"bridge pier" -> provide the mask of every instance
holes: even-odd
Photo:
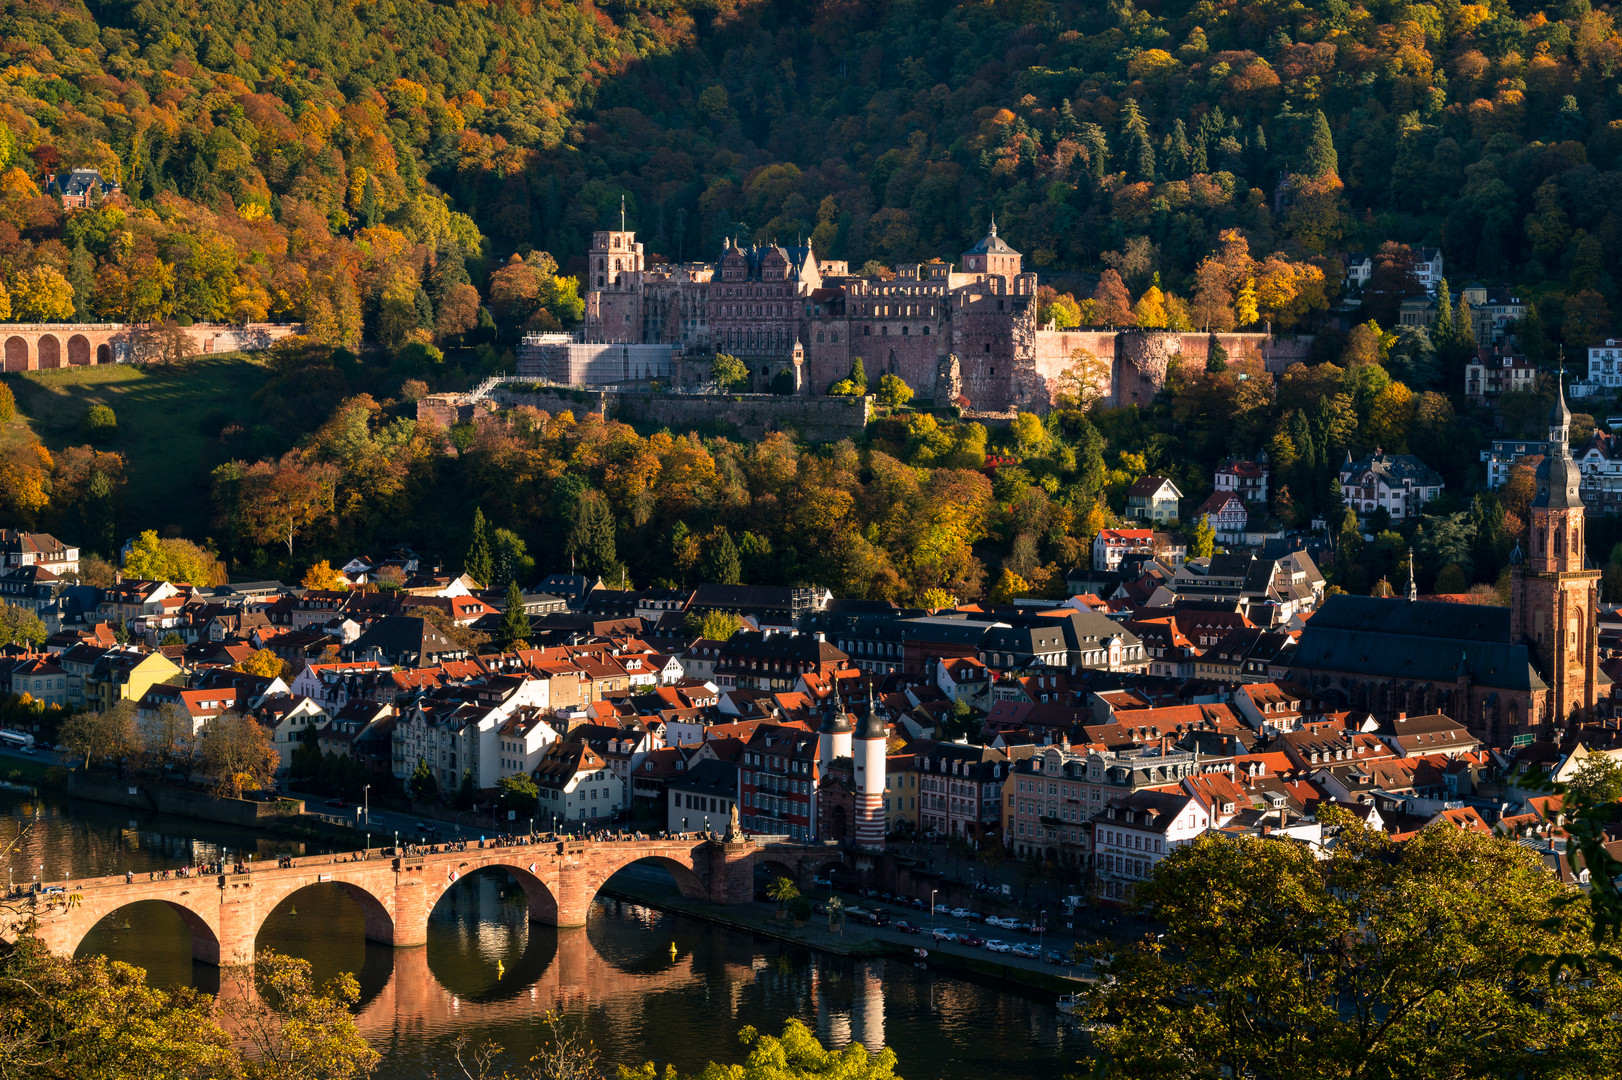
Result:
[[[708,900],[719,905],[735,905],[751,902],[754,896],[754,865],[755,845],[748,841],[733,841],[715,840],[706,844],[709,861],[708,888]]]

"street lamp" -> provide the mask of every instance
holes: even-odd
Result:
[[[1042,947],[1043,937],[1045,930],[1047,911],[1044,909],[1040,911],[1040,921],[1037,928],[1039,945],[1039,952]]]
[[[368,827],[370,823],[369,816],[369,792],[370,784],[366,784],[363,788],[364,816],[365,823]]]
[[[932,889],[930,895],[930,904],[931,930],[933,934],[935,927],[935,897],[938,890]]]
[[[399,832],[396,828],[394,835],[395,839],[394,852],[395,857],[400,857]]]

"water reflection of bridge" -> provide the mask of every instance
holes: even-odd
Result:
[[[392,951],[393,969],[385,986],[361,1008],[357,1019],[362,1034],[377,1045],[397,1039],[418,1039],[436,1034],[487,1030],[525,1018],[538,1019],[550,1011],[602,1010],[612,1018],[619,1012],[628,1026],[641,1019],[649,992],[676,991],[696,987],[715,970],[701,971],[692,952],[651,951],[633,973],[604,957],[593,944],[585,927],[556,930],[556,947],[538,973],[520,960],[510,972],[467,994],[448,989],[429,967],[428,948],[399,949]],[[852,985],[836,993],[822,978],[812,978],[817,1034],[835,1047],[856,1040],[872,1051],[884,1046],[885,1011],[880,960],[857,963]],[[740,1014],[745,984],[759,977],[773,961],[757,954],[749,961],[722,964],[732,1016]]]

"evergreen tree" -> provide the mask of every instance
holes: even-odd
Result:
[[[1214,335],[1209,338],[1208,355],[1206,363],[1206,371],[1212,373],[1219,373],[1227,370],[1228,353]]]
[[[1057,127],[1057,132],[1061,138],[1072,138],[1081,131],[1074,113],[1071,100],[1067,98],[1062,100]]]
[[[476,508],[472,529],[472,537],[468,551],[464,561],[464,572],[482,586],[488,587],[493,578],[493,562],[488,525],[481,508]]]
[[[471,769],[463,769],[460,785],[456,797],[456,803],[459,809],[471,809],[475,804],[477,797],[477,789]]]
[[[867,393],[868,380],[863,359],[858,355],[854,360],[850,372],[849,379],[857,387],[858,396]]]
[[[77,322],[89,322],[92,317],[92,302],[95,285],[95,263],[81,238],[75,246],[71,256],[67,278],[73,290],[74,317]]]
[[[741,566],[739,552],[729,533],[723,529],[716,540],[709,546],[704,558],[703,575],[705,582],[714,584],[733,585],[739,584],[741,579]]]
[[[1451,307],[1450,288],[1447,278],[1443,277],[1439,282],[1437,288],[1437,315],[1433,338],[1436,343],[1444,346],[1451,343],[1454,335],[1453,312]]]
[[[497,642],[503,651],[526,647],[531,629],[530,618],[525,610],[522,591],[517,582],[513,581],[508,586],[506,594],[506,608],[496,636]]]
[[[1100,182],[1109,168],[1110,155],[1106,136],[1102,128],[1095,123],[1089,122],[1082,125],[1081,134],[1081,142],[1087,147],[1089,168],[1095,183]]]
[[[1122,111],[1121,142],[1123,159],[1130,166],[1134,179],[1153,182],[1156,172],[1155,154],[1145,121],[1138,109],[1136,101],[1131,98],[1126,98]]]
[[[1316,178],[1330,172],[1338,172],[1338,160],[1330,128],[1326,117],[1321,109],[1315,111],[1312,130],[1302,157],[1302,172],[1309,177]]]
[[[573,558],[578,572],[593,576],[609,573],[616,563],[615,522],[612,511],[606,499],[594,489],[588,489],[578,498],[573,519],[566,542],[566,554]]]
[[[1190,145],[1187,137],[1186,124],[1179,118],[1174,121],[1171,133],[1166,137],[1163,158],[1167,176],[1173,178],[1183,178],[1189,174]]]
[[[417,328],[431,330],[435,327],[434,306],[426,290],[420,284],[416,290],[414,300]]]
[[[424,760],[420,758],[408,782],[408,788],[413,798],[422,801],[430,801],[437,797],[439,788],[438,783],[432,771]]]

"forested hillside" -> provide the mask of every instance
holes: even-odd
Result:
[[[16,426],[0,442],[0,508],[11,520],[83,534],[94,551],[135,530],[210,518],[213,544],[235,566],[297,575],[313,556],[405,539],[454,556],[482,504],[514,564],[572,556],[639,579],[815,580],[856,595],[1053,591],[1137,475],[1167,473],[1198,501],[1216,456],[1270,449],[1278,483],[1271,510],[1289,525],[1341,510],[1333,476],[1348,451],[1413,449],[1445,474],[1449,494],[1409,536],[1383,531],[1368,552],[1348,533],[1336,579],[1358,592],[1395,573],[1413,544],[1422,584],[1494,582],[1524,522],[1527,476],[1478,497],[1478,448],[1491,422],[1457,398],[1470,340],[1450,311],[1434,332],[1389,333],[1403,289],[1369,286],[1364,311],[1384,323],[1318,335],[1313,360],[1273,385],[1239,366],[1173,371],[1166,399],[1147,410],[1062,411],[999,433],[912,413],[876,424],[861,445],[811,449],[642,434],[584,417],[515,415],[479,431],[415,425],[410,404],[421,393],[499,368],[519,330],[573,325],[583,305],[573,277],[591,231],[627,216],[657,258],[713,258],[723,237],[811,239],[819,253],[859,265],[960,253],[989,221],[1062,291],[1046,294],[1046,318],[1312,328],[1340,286],[1339,253],[1396,243],[1442,247],[1452,283],[1510,284],[1533,303],[1518,344],[1546,364],[1613,330],[1622,225],[1622,45],[1609,12],[1578,0],[1558,4],[1224,3],[867,2],[449,2],[0,0],[0,319],[304,320],[313,338],[275,351],[246,423],[219,409],[203,419],[210,488],[176,492],[162,519],[122,517],[128,435],[80,448],[59,426],[49,452]],[[72,166],[92,166],[123,185],[122,196],[69,213],[41,185]],[[1524,428],[1543,411],[1527,394],[1506,396],[1504,420]],[[979,470],[989,449],[1024,459],[989,482]],[[309,511],[290,532],[267,511],[292,499]],[[17,396],[37,433],[41,393]],[[1622,548],[1607,587],[1622,596]]]
[[[1443,245],[1455,284],[1475,275],[1533,286],[1546,324],[1558,335],[1565,296],[1592,287],[1614,301],[1611,267],[1622,253],[1622,103],[1616,75],[1622,44],[1609,13],[1581,0],[1546,5],[1370,2],[1112,3],[649,0],[622,3],[239,0],[7,0],[0,24],[0,162],[0,252],[14,319],[59,314],[67,281],[77,313],[110,318],[306,317],[325,339],[352,345],[363,328],[396,343],[415,329],[461,334],[479,319],[446,256],[463,255],[488,307],[489,262],[536,247],[569,267],[593,228],[617,219],[621,194],[652,251],[673,258],[712,255],[724,235],[813,239],[820,252],[853,262],[956,255],[997,215],[1003,234],[1045,271],[1089,271],[1116,264],[1137,292],[1159,271],[1164,285],[1188,294],[1195,268],[1225,227],[1243,227],[1255,251],[1287,250],[1298,257],[1395,240]],[[89,163],[121,181],[140,212],[64,216],[34,189],[45,171]],[[544,296],[507,314],[528,319],[540,305],[567,323],[572,301]]]

